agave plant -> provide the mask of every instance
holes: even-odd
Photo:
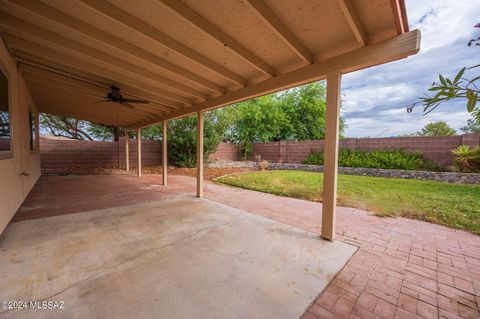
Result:
[[[463,172],[474,172],[480,170],[480,147],[470,147],[466,145],[460,145],[455,149],[450,152],[455,156],[453,162],[458,171]]]

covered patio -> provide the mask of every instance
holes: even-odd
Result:
[[[409,31],[404,0],[263,1],[259,0],[208,2],[197,0],[184,2],[172,0],[131,2],[115,1],[80,0],[75,2],[26,0],[18,1],[3,0],[0,15],[0,28],[5,46],[16,69],[25,81],[37,111],[76,118],[135,131],[137,137],[141,136],[141,128],[161,123],[163,136],[163,184],[167,186],[167,121],[190,115],[197,115],[197,197],[203,196],[203,132],[204,112],[245,100],[319,80],[327,80],[324,197],[322,237],[330,241],[334,238],[339,128],[341,75],[414,55],[420,50],[420,31]],[[141,138],[138,138],[137,166],[141,168]]]
[[[198,199],[187,190],[195,185],[193,177],[174,176],[168,189],[161,185],[161,176],[145,176],[141,179],[131,176],[43,176],[3,235],[0,277],[0,287],[11,287],[0,292],[2,300],[32,300],[65,301],[65,308],[40,312],[36,309],[0,310],[0,317],[17,318],[27,317],[104,318],[298,318],[345,264],[355,251],[357,247],[338,241],[331,243],[318,240],[317,235],[210,199]],[[101,193],[106,187],[123,188],[120,192]]]
[[[47,298],[66,301],[67,310],[60,316],[73,317],[126,317],[150,315],[184,318],[220,315],[228,317],[300,317],[304,312],[304,318],[473,318],[479,317],[480,289],[480,238],[469,233],[423,222],[400,218],[379,218],[360,210],[338,207],[336,240],[333,244],[318,240],[321,204],[224,186],[209,182],[205,183],[205,199],[198,199],[190,193],[196,183],[193,177],[171,175],[169,187],[162,187],[162,175],[145,175],[140,179],[133,176],[46,176],[41,178],[2,236],[0,286],[13,288],[1,293],[3,298]],[[22,317],[23,309],[11,312],[0,313],[0,317]],[[101,192],[109,188],[118,188],[119,192]],[[105,308],[118,303],[112,313]],[[54,316],[56,312],[44,312],[46,317]],[[28,269],[30,275],[26,277],[21,269]]]
[[[404,1],[396,0],[261,1],[149,0],[136,1],[62,0],[2,0],[0,14],[2,83],[6,102],[1,111],[8,114],[8,150],[0,154],[0,231],[0,288],[0,300],[65,301],[65,309],[40,311],[33,309],[1,309],[0,317],[82,318],[87,317],[255,318],[338,317],[368,317],[370,313],[384,318],[404,315],[404,309],[419,316],[439,315],[441,291],[458,315],[478,315],[477,273],[469,268],[478,261],[477,256],[462,256],[466,271],[447,278],[453,280],[446,289],[439,284],[433,298],[422,285],[403,287],[406,276],[410,260],[431,270],[411,266],[413,275],[439,280],[427,253],[410,257],[418,245],[416,234],[392,231],[374,223],[370,227],[383,229],[377,237],[377,230],[350,228],[352,220],[370,222],[370,217],[354,212],[336,228],[336,201],[341,75],[414,55],[420,50],[420,31],[409,31]],[[327,80],[323,205],[307,204],[249,192],[239,192],[203,181],[203,113],[230,104],[319,80]],[[136,161],[139,176],[41,177],[37,142],[33,135],[39,112],[81,119],[136,132],[138,158],[126,160],[127,172],[131,161]],[[197,179],[167,176],[168,121],[191,115],[197,116]],[[141,129],[156,124],[162,124],[163,175],[142,177]],[[444,251],[453,264],[466,244],[476,254],[479,243],[467,235],[441,231],[442,236],[462,237]],[[371,268],[383,264],[394,273],[376,274]],[[410,304],[402,306],[399,297],[417,300],[414,311]],[[344,270],[336,276],[359,246],[360,250]],[[369,289],[371,280],[383,288]],[[425,238],[421,245],[436,244]],[[315,299],[328,285],[327,291]]]

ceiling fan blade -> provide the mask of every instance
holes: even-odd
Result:
[[[140,99],[133,99],[128,98],[124,99],[125,102],[136,103],[147,104],[151,101]]]
[[[121,102],[120,104],[128,107],[132,109],[135,109],[135,106],[127,102]]]

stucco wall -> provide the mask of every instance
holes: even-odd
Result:
[[[12,156],[5,158],[0,158],[0,233],[2,232],[40,176],[40,159],[39,152],[30,152],[29,110],[36,113],[36,108],[32,100],[25,82],[17,71],[16,63],[9,54],[3,42],[0,39],[0,68],[9,80],[9,99],[11,114]],[[23,172],[29,174],[28,176],[20,174]],[[37,151],[39,146],[37,141]]]

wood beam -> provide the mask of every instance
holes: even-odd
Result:
[[[167,136],[168,126],[167,121],[163,121],[162,124],[162,177],[163,185],[167,187],[168,161],[168,149],[167,145],[168,141]]]
[[[204,100],[208,97],[205,94],[185,85],[167,78],[149,70],[135,65],[111,55],[97,49],[91,48],[83,44],[34,25],[6,14],[0,12],[0,23],[7,31],[16,36],[23,37],[19,34],[25,34],[31,37],[45,41],[72,51],[89,57],[99,61],[103,64],[107,64],[115,68],[132,73],[150,80],[155,81],[176,91],[183,95]]]
[[[420,31],[414,30],[391,39],[375,44],[369,45],[347,53],[309,65],[303,68],[279,75],[275,77],[226,94],[184,109],[176,111],[155,120],[139,123],[132,127],[146,127],[160,122],[193,114],[199,111],[205,111],[221,107],[248,99],[286,89],[319,80],[325,79],[327,73],[338,70],[343,74],[408,57],[415,54],[420,50]]]
[[[35,103],[51,104],[69,111],[73,113],[78,111],[80,115],[81,112],[96,115],[104,115],[113,119],[120,119],[135,123],[137,121],[145,120],[153,116],[146,116],[138,113],[125,107],[125,109],[119,107],[111,104],[101,105],[97,103],[86,102],[79,99],[75,99],[63,94],[53,94],[37,88],[35,87],[29,87],[29,91],[32,93],[32,97]]]
[[[340,81],[341,77],[340,72],[332,72],[327,75],[327,95],[326,118],[326,126],[324,152],[323,185],[322,218],[321,237],[328,240],[333,241],[335,232],[335,218],[336,210],[337,188],[338,157],[339,137],[340,101],[340,89],[341,85]]]
[[[203,159],[204,153],[203,149],[204,145],[204,117],[203,112],[199,111],[197,114],[197,197],[203,197]]]
[[[132,121],[131,119],[129,120],[117,118],[110,115],[106,115],[97,112],[96,114],[90,112],[86,112],[79,110],[73,112],[64,108],[63,106],[58,106],[51,103],[44,102],[40,101],[35,101],[41,113],[45,113],[59,116],[63,116],[73,118],[89,121],[93,123],[115,126],[124,127],[131,125]]]
[[[390,0],[390,4],[391,4],[394,21],[397,30],[397,34],[401,34],[409,31],[408,28],[408,23],[406,11],[405,4],[404,0]]]
[[[125,134],[125,152],[126,166],[126,170],[128,174],[130,171],[129,148],[129,139],[128,132],[126,129]]]
[[[94,39],[100,43],[105,44],[115,49],[123,51],[136,58],[141,59],[151,64],[162,68],[174,74],[175,74],[215,92],[223,94],[226,89],[210,81],[176,65],[170,62],[117,37],[113,36],[106,32],[100,29],[90,25],[80,20],[68,15],[57,9],[35,0],[6,0],[13,4],[21,7],[36,14],[40,15],[58,24]]]
[[[125,83],[133,87],[144,88],[153,91],[171,101],[172,107],[176,107],[176,102],[184,105],[191,105],[194,101],[178,94],[167,91],[162,89],[163,86],[159,84],[152,84],[139,78],[133,78],[130,76],[126,76],[125,73],[121,73],[108,69],[96,64],[86,61],[67,53],[58,51],[14,36],[9,34],[3,33],[4,38],[6,41],[9,48],[13,48],[22,52],[27,52],[34,56],[41,57],[59,64],[69,66],[76,69],[82,70],[89,73],[106,77],[121,83]]]
[[[239,56],[259,71],[268,76],[271,77],[275,76],[275,72],[273,68],[264,61],[243,46],[235,40],[192,9],[185,5],[181,1],[175,0],[158,0],[164,5],[188,22],[202,31],[209,36],[229,49],[235,54]]]
[[[142,159],[141,148],[142,144],[141,133],[141,128],[137,129],[137,167],[138,171],[137,172],[137,176],[140,177],[142,176]]]
[[[119,112],[126,117],[130,117],[133,120],[138,120],[144,118],[152,118],[155,116],[150,113],[146,113],[142,111],[135,110],[119,104],[113,103],[96,103],[91,97],[87,98],[82,98],[68,94],[70,93],[58,91],[54,91],[50,89],[45,89],[45,86],[38,84],[34,84],[30,83],[28,86],[33,96],[37,99],[40,97],[53,99],[63,103],[67,109],[72,106],[78,106],[91,109],[95,111],[106,110],[110,112]]]
[[[358,42],[364,47],[367,43],[367,37],[363,27],[359,19],[355,9],[352,4],[350,0],[337,0],[338,3],[344,15]]]
[[[243,87],[246,85],[246,80],[242,78],[238,75],[219,64],[195,51],[141,20],[108,3],[108,2],[101,0],[79,0],[93,9],[125,25],[139,33],[151,39],[167,48],[172,50],[182,55],[188,59],[214,72],[228,80]]]
[[[246,2],[258,15],[283,41],[304,61],[310,64],[313,63],[313,57],[310,52],[286,26],[272,11],[265,3],[263,0],[247,0]]]
[[[66,89],[61,86],[55,86],[54,84],[47,82],[42,82],[26,78],[27,85],[31,90],[36,92],[40,92],[46,96],[50,96],[55,97],[57,96],[72,102],[76,101],[77,102],[83,104],[95,105],[99,108],[103,106],[107,106],[115,110],[127,113],[127,114],[140,115],[143,117],[149,117],[154,118],[157,114],[141,108],[134,104],[134,109],[131,109],[126,106],[121,105],[116,103],[107,102],[103,103],[98,103],[103,100],[100,97],[95,99],[91,94],[84,94],[72,91],[71,89]]]
[[[75,71],[73,70],[70,72],[60,70],[54,66],[42,65],[35,63],[16,54],[14,56],[19,62],[19,69],[25,77],[31,75],[41,77],[49,81],[61,82],[73,87],[81,89],[85,88],[98,89],[103,89],[104,93],[109,91],[111,84],[105,84],[106,79],[98,80],[93,80],[71,73]],[[151,92],[147,92],[124,85],[121,86],[122,94],[134,98],[147,99],[153,103],[152,110],[163,111],[163,113],[172,111],[172,107],[163,104],[164,99],[156,95]]]
[[[92,97],[96,97],[96,100],[91,103],[98,103],[105,96],[105,92],[90,91],[84,88],[78,88],[72,87],[63,83],[50,80],[44,78],[29,74],[22,74],[27,83],[27,87],[38,88],[44,90],[48,93],[53,93],[57,92],[71,96],[78,100],[84,98],[91,99]],[[152,116],[160,116],[166,112],[161,112],[150,106],[139,104],[134,104],[135,109],[147,115]]]

